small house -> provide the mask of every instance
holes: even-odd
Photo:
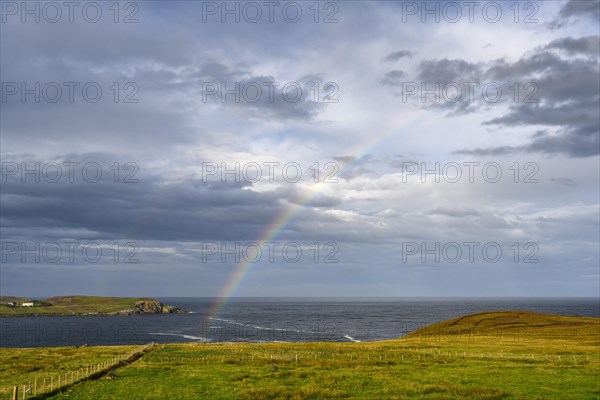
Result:
[[[34,302],[32,301],[25,301],[27,302],[23,302],[21,306],[24,307],[34,307]]]

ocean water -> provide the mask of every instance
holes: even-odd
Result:
[[[499,310],[526,310],[567,315],[600,317],[600,304],[598,299],[590,298],[566,299],[562,298],[492,299],[419,299],[415,298],[391,299],[313,299],[257,298],[231,299],[217,316],[209,316],[213,300],[205,298],[159,298],[163,303],[177,306],[190,312],[185,314],[117,316],[72,316],[0,318],[0,347],[77,346],[85,344],[92,345],[138,344],[147,343],[242,341],[249,342],[288,342],[311,341],[362,342],[397,338],[426,325],[475,312]]]

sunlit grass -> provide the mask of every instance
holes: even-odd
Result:
[[[484,313],[462,320],[477,325],[478,329],[449,332],[446,327],[457,327],[454,320],[418,331],[403,339],[364,343],[212,343],[160,345],[135,362],[99,379],[79,384],[51,398],[96,399],[344,399],[590,399],[600,397],[600,319],[591,318],[557,317],[534,313],[506,314]],[[54,349],[29,350],[4,350],[5,354],[21,359],[30,351],[50,352]],[[509,332],[511,327],[527,328],[529,322],[545,328]],[[31,364],[14,360],[13,369],[27,370]],[[72,349],[72,351],[92,352],[102,348]],[[1,382],[14,382],[17,376],[3,377]],[[40,357],[39,364],[46,370],[45,363],[51,359]],[[68,369],[69,358],[65,358],[59,367]],[[497,329],[501,319],[503,327],[502,332]],[[94,358],[93,353],[88,353],[89,360]]]

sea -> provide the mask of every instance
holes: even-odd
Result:
[[[365,342],[398,338],[424,326],[467,314],[495,310],[525,310],[564,315],[600,317],[600,302],[598,298],[401,298],[234,298],[227,301],[219,312],[215,313],[214,300],[209,298],[157,298],[165,304],[176,306],[188,311],[183,314],[116,316],[72,316],[6,317],[0,318],[0,347],[32,347],[141,344],[152,342],[161,343],[188,342],[301,342],[323,341],[340,342]]]

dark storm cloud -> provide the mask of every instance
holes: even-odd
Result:
[[[419,71],[418,80],[425,82],[439,83],[442,85],[452,82],[463,82],[468,81],[480,74],[480,67],[476,64],[464,60],[456,59],[449,59],[445,58],[440,60],[426,60],[421,62],[419,66]]]
[[[598,155],[600,151],[600,143],[598,139],[598,132],[597,127],[591,126],[586,132],[586,128],[575,130],[563,130],[559,133],[555,135],[542,138],[536,138],[526,145],[516,146],[501,146],[489,148],[463,149],[453,152],[456,154],[461,154],[481,156],[500,156],[520,153],[563,154],[573,158],[588,157]],[[546,109],[542,113],[552,113],[552,110]]]
[[[249,68],[229,67],[213,59],[207,58],[200,62],[191,64],[176,72],[164,67],[150,68],[143,64],[134,64],[129,66],[127,75],[116,69],[109,73],[92,73],[83,65],[74,65],[62,60],[54,60],[39,64],[37,68],[31,67],[3,72],[4,82],[25,83],[28,88],[33,88],[36,82],[40,82],[42,87],[49,82],[62,82],[71,81],[79,83],[73,102],[69,102],[65,86],[59,83],[64,90],[60,102],[37,101],[30,94],[24,103],[19,94],[7,96],[2,108],[7,111],[3,120],[4,138],[18,140],[23,135],[51,138],[55,141],[88,139],[102,137],[120,142],[126,139],[135,142],[143,138],[145,144],[173,145],[188,141],[192,135],[202,134],[202,128],[194,127],[191,118],[200,113],[208,111],[210,105],[225,110],[236,110],[254,118],[287,120],[291,119],[311,121],[324,107],[323,99],[314,99],[310,86],[316,81],[320,87],[321,97],[326,94],[319,76],[300,77],[297,81],[287,82],[270,75],[265,76],[253,74]],[[82,96],[82,86],[91,81],[102,89],[102,98],[96,103],[85,101]],[[214,95],[204,96],[203,91],[207,84],[219,89]],[[221,88],[228,90],[237,88],[237,95],[227,95],[223,103],[221,95]],[[120,86],[119,102],[114,101],[115,92],[111,89],[116,81]],[[125,96],[132,93],[135,103],[123,103]],[[252,101],[256,94],[255,87],[261,90],[258,100]],[[124,85],[129,83],[135,85],[126,90]],[[39,121],[46,121],[41,129]],[[273,96],[268,92],[273,87]],[[229,114],[222,114],[225,119]]]
[[[383,60],[385,62],[396,62],[402,58],[404,57],[411,58],[417,53],[414,53],[414,52],[406,50],[402,50],[394,52],[393,52],[387,55]]]
[[[3,102],[3,138],[12,149],[17,148],[28,141],[44,140],[74,149],[82,143],[104,143],[126,149],[136,145],[145,148],[155,145],[166,146],[187,142],[192,131],[197,135],[198,129],[193,130],[181,107],[175,107],[172,101],[182,98],[176,75],[162,67],[151,72],[143,65],[148,60],[135,57],[120,47],[129,41],[115,39],[114,51],[122,51],[121,57],[96,62],[87,58],[87,52],[64,54],[54,54],[45,50],[35,54],[29,47],[44,41],[37,37],[28,41],[24,39],[19,46],[4,46],[1,64],[3,82],[13,82],[31,89],[38,83],[42,88],[53,81],[63,90],[57,102],[47,101],[47,96],[42,95],[39,102],[30,94],[23,100],[20,94],[6,97]],[[101,94],[98,101],[86,101],[82,95],[85,84],[92,84],[100,88]],[[71,102],[65,82],[72,82],[76,85]],[[155,58],[161,58],[161,45],[157,43]],[[60,38],[48,32],[47,37],[56,39]],[[58,45],[59,53],[66,52],[64,47]],[[64,38],[65,43],[72,42],[72,38]],[[118,83],[118,96],[115,91],[115,83]],[[85,42],[83,33],[80,44]]]
[[[340,199],[319,193],[307,202],[296,188],[290,187],[264,192],[246,190],[239,184],[205,183],[198,179],[182,179],[177,182],[169,182],[157,175],[140,175],[138,183],[115,183],[109,175],[94,184],[80,180],[74,183],[25,183],[10,178],[4,183],[0,201],[2,205],[1,223],[3,240],[24,242],[89,241],[113,242],[118,241],[136,241],[140,246],[156,242],[158,247],[181,247],[181,243],[190,243],[222,241],[251,242],[272,226],[274,220],[292,207],[299,207],[302,216],[293,225],[278,232],[278,240],[296,240],[301,242],[328,241],[381,241],[385,232],[372,232],[367,239],[353,229],[354,224],[342,220],[334,214],[323,213],[323,209],[330,209],[343,204]],[[328,229],[320,228],[325,223]]]
[[[482,73],[480,65],[460,59],[451,59],[445,58],[437,60],[424,60],[419,63],[417,79],[404,79],[405,82],[415,81],[422,91],[436,90],[436,84],[441,88],[449,84],[453,84],[457,83],[461,86],[463,82],[478,82]],[[448,111],[449,116],[469,113],[473,112],[477,109],[477,105],[469,100],[469,95],[459,97],[459,101],[447,102],[443,102],[429,105],[430,107]],[[453,96],[452,92],[449,92],[449,97]]]
[[[450,217],[459,218],[471,216],[481,216],[485,214],[477,210],[462,208],[456,209],[444,208],[441,207],[434,209],[429,212],[430,215],[440,215]]]
[[[502,156],[514,153],[519,152],[519,148],[514,146],[498,146],[500,147],[489,148],[481,149],[483,148],[467,149],[463,149],[455,151],[454,154],[462,154],[480,156]]]
[[[87,150],[86,146],[116,147],[126,152],[138,149],[146,154],[195,142],[212,143],[209,130],[235,130],[239,121],[231,116],[235,113],[246,119],[311,121],[324,107],[322,100],[314,101],[308,79],[319,80],[318,74],[297,77],[303,93],[299,101],[287,101],[280,92],[285,81],[270,74],[253,73],[255,66],[239,65],[207,54],[205,42],[201,33],[209,28],[203,25],[178,26],[177,20],[165,20],[154,15],[155,6],[144,7],[138,24],[113,24],[107,20],[97,24],[82,23],[34,24],[9,23],[2,26],[2,57],[0,61],[3,82],[23,83],[30,89],[38,82],[43,86],[49,82],[75,82],[79,84],[73,103],[67,101],[66,90],[58,102],[36,101],[29,95],[24,103],[20,95],[10,96],[3,103],[2,134],[5,147],[21,153],[34,143],[45,141],[56,148],[47,148],[48,152]],[[265,85],[263,96],[255,104],[244,100],[236,103],[230,95],[226,104],[219,101],[203,103],[202,83],[207,81],[226,84],[230,88],[237,82],[242,86],[249,83],[281,82],[274,99],[270,100]],[[95,104],[82,100],[81,87],[88,82],[98,83],[102,90],[102,99]],[[134,104],[123,103],[124,97],[133,91],[123,87],[130,82],[135,85]],[[119,83],[119,102],[114,102],[114,83]],[[228,28],[219,23],[213,26],[226,33]],[[211,116],[199,125],[198,117]],[[326,94],[321,81],[321,97]],[[291,87],[288,94],[295,95]],[[266,24],[263,28],[274,29]]]
[[[562,17],[581,16],[585,16],[596,19],[600,18],[600,0],[569,0],[563,7],[558,14]]]
[[[274,191],[262,193],[243,189],[249,184],[239,183],[203,182],[199,179],[182,179],[177,182],[170,182],[156,175],[142,173],[135,175],[136,183],[115,182],[113,174],[108,170],[110,155],[94,154],[76,159],[82,166],[91,159],[103,166],[104,172],[101,179],[95,183],[82,179],[77,170],[73,184],[64,179],[54,184],[43,177],[36,183],[33,175],[27,175],[24,183],[19,175],[9,176],[2,184],[2,228],[4,237],[27,236],[43,230],[60,236],[69,230],[84,230],[92,233],[98,238],[121,238],[150,240],[183,241],[206,240],[253,240],[282,210],[279,199],[285,198],[286,193]]]
[[[558,16],[550,25],[550,29],[556,29],[565,26],[573,18],[583,17],[584,18],[588,18],[592,21],[597,22],[600,18],[600,0],[569,0],[561,9]]]
[[[598,36],[587,36],[589,37],[575,38],[570,37],[554,40],[544,47],[546,49],[554,49],[563,50],[571,55],[576,54],[581,54],[593,56],[594,55],[598,56],[600,49],[600,40]]]
[[[32,57],[37,57],[38,62],[45,63],[52,60],[63,61],[75,66],[98,67],[122,67],[132,63],[149,62],[157,62],[165,65],[176,66],[188,63],[193,60],[195,54],[200,54],[201,46],[189,35],[179,35],[180,31],[170,24],[166,25],[164,21],[147,19],[144,23],[132,24],[114,24],[107,20],[94,24],[81,22],[72,24],[67,23],[47,24],[29,24],[9,23],[3,24],[3,43],[19,40],[19,46],[4,46],[3,55],[12,57],[12,67],[16,70],[27,66]],[[162,28],[161,34],[157,35],[152,32]],[[148,41],[148,35],[152,35],[152,41]],[[6,63],[7,69],[11,67],[10,63]],[[55,46],[53,42],[61,44]],[[36,65],[29,65],[32,69]]]
[[[599,40],[598,35],[578,38],[569,37],[558,39],[531,51],[515,62],[500,58],[489,64],[475,64],[462,60],[425,60],[420,63],[419,80],[432,85],[438,83],[442,86],[452,82],[477,82],[481,84],[493,82],[500,86],[504,94],[502,100],[496,103],[469,100],[468,96],[462,96],[459,101],[432,104],[431,108],[448,111],[450,115],[470,113],[485,107],[497,107],[501,105],[509,105],[507,112],[503,115],[484,122],[484,125],[510,127],[531,127],[549,126],[554,130],[550,134],[532,135],[528,144],[513,146],[500,146],[484,149],[460,149],[455,153],[478,155],[503,155],[521,152],[552,154],[564,154],[570,157],[586,157],[600,154],[600,96],[598,90],[600,86],[600,72],[597,61]],[[516,81],[520,88],[518,98],[511,87]]]
[[[324,87],[323,80],[318,74],[305,76],[292,81],[285,81],[270,75],[255,75],[251,70],[242,68],[231,68],[217,62],[211,62],[201,66],[198,70],[186,77],[188,82],[195,82],[199,89],[198,96],[202,98],[202,102],[218,106],[225,109],[236,109],[246,111],[252,116],[257,118],[289,120],[294,119],[310,121],[323,109],[323,98],[315,99],[311,86],[317,84],[322,92],[329,89]],[[327,93],[322,93],[321,97]]]
[[[143,107],[135,104],[122,104],[107,103],[103,104],[65,104],[54,107],[42,104],[11,107],[10,114],[3,116],[3,139],[10,144],[39,140],[48,140],[52,142],[63,143],[68,146],[95,142],[108,147],[117,146],[120,151],[130,151],[136,148],[145,149],[154,146],[170,146],[188,142],[193,135],[197,137],[202,134],[202,130],[191,126],[180,110],[174,107],[163,107],[148,104]]]
[[[513,71],[505,62],[500,68],[493,68],[489,70],[491,78],[518,81],[518,74],[536,84],[538,103],[528,103],[524,102],[511,105],[507,114],[484,123],[488,125],[513,126],[550,126],[555,128],[555,132],[551,134],[533,136],[529,144],[505,149],[507,153],[518,152],[536,152],[550,154],[565,154],[572,157],[585,157],[600,154],[600,95],[598,91],[600,84],[599,70],[597,62],[597,49],[593,48],[599,37],[588,37],[579,39],[568,38],[552,42],[532,55],[515,62]],[[588,54],[586,59],[566,59],[550,53],[549,49],[563,48],[569,53]]]
[[[405,74],[402,70],[394,70],[387,72],[381,80],[380,82],[384,85],[387,86],[401,86],[402,82],[402,77],[406,75]]]

